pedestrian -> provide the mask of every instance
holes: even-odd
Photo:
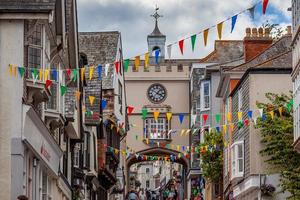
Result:
[[[143,188],[140,192],[139,196],[140,200],[146,200],[146,196],[144,192],[144,190]]]
[[[127,194],[126,199],[129,200],[140,200],[138,194],[133,190],[132,190]]]
[[[24,195],[21,195],[17,197],[17,200],[28,200],[28,197]]]

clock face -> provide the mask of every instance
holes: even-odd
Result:
[[[149,100],[153,103],[160,103],[164,101],[167,95],[167,93],[165,87],[160,84],[154,84],[150,86],[147,93],[148,95]]]

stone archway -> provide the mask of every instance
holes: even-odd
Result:
[[[141,156],[168,156],[173,155],[177,157],[178,155],[183,153],[175,150],[158,147],[151,147],[153,148],[149,148],[135,153]],[[147,162],[144,160],[140,160],[134,155],[133,155],[126,159],[126,181],[127,185],[126,190],[126,194],[129,189],[129,173],[130,167],[134,164],[138,163]],[[181,157],[176,159],[174,162],[182,165],[184,169],[185,176],[188,171],[189,166],[189,162],[187,158],[183,156]],[[187,193],[187,183],[186,176],[183,177],[184,181],[184,196],[186,199]]]

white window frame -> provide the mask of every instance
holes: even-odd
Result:
[[[240,178],[244,176],[245,164],[245,156],[244,141],[238,141],[231,145],[231,179],[238,178]],[[239,147],[243,148],[242,149],[242,155],[240,158],[239,154],[238,149],[239,151]],[[241,161],[242,159],[242,167],[240,167],[240,159]],[[239,171],[239,170],[237,170],[241,168],[242,170],[243,171]]]
[[[41,173],[41,199],[44,200],[52,200],[52,191],[51,182],[51,178],[46,171],[42,170]],[[43,182],[45,177],[46,178],[46,182],[45,182],[46,184],[44,188],[43,186]]]
[[[241,111],[242,111],[243,105],[243,96],[242,89],[241,87],[238,91],[238,110]]]
[[[79,168],[80,164],[80,144],[77,143],[74,148],[74,165],[73,163],[74,167],[75,167]]]
[[[201,92],[200,90],[201,98],[200,96],[201,100],[201,111],[203,111],[210,110],[211,98],[211,90],[210,92],[211,85],[209,80],[205,81],[202,81],[201,84]],[[208,88],[209,93],[208,95],[204,95],[204,85],[207,84],[208,84],[209,90]],[[206,107],[205,102],[205,97],[208,97],[208,107]]]
[[[229,173],[229,155],[230,149],[227,147],[225,147],[224,150],[224,174],[226,177]]]
[[[168,131],[170,128],[169,123],[166,118],[158,118],[157,123],[154,118],[146,118],[148,119],[144,120],[144,126],[146,130],[146,134],[143,135],[147,137],[145,138],[154,139],[169,139],[168,136]],[[163,126],[163,130],[161,127],[158,126]],[[152,132],[153,129],[155,129],[156,130]]]

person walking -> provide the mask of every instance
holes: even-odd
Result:
[[[127,194],[126,199],[127,200],[140,200],[138,194],[133,190],[132,190]]]
[[[144,192],[144,190],[143,188],[140,192],[139,196],[140,200],[146,200],[146,196]]]

